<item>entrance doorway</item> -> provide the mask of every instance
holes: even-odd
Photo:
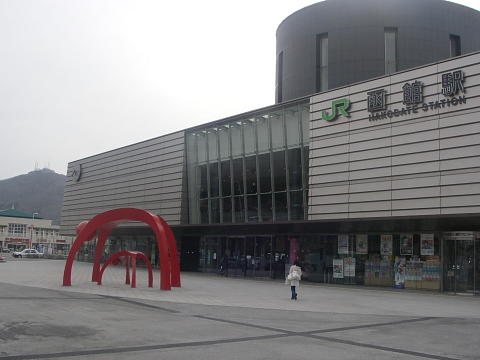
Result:
[[[203,272],[210,272],[225,273],[219,270],[224,257],[228,257],[228,276],[241,277],[263,277],[274,278],[274,254],[272,251],[272,236],[223,236],[221,237],[206,237],[202,238],[200,249],[201,258],[199,270]]]
[[[479,267],[480,253],[480,239],[475,239],[473,232],[453,232],[443,234],[443,291],[448,293],[473,295],[480,292],[480,271]]]

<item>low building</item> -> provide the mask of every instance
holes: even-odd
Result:
[[[52,220],[43,219],[35,213],[29,214],[11,209],[0,211],[0,241],[1,247],[14,251],[19,251],[25,248],[34,248],[41,252],[48,254],[54,254],[67,252],[70,248],[73,238],[68,236],[59,236],[59,230],[60,226],[56,225],[52,225]]]

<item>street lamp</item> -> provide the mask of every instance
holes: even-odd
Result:
[[[34,226],[33,223],[30,227],[31,234],[30,235],[29,248],[32,248],[33,244],[33,236]],[[32,215],[32,219],[35,219],[35,215],[36,215],[40,214],[37,212],[33,212]]]

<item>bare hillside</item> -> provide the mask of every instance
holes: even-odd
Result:
[[[52,224],[56,225],[60,225],[61,210],[66,177],[65,175],[58,174],[51,170],[47,169],[33,170],[27,174],[21,175],[0,181],[0,210],[15,208],[13,209],[28,213],[38,213],[36,216],[46,219],[52,220]]]

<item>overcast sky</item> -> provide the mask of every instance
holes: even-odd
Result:
[[[47,167],[64,175],[69,162],[200,124],[274,104],[275,70],[275,34],[278,26],[289,14],[318,1],[312,0],[201,1],[129,0],[0,0],[0,85],[1,153],[0,180],[27,173],[37,168]],[[463,0],[455,2],[480,10],[480,2]]]

